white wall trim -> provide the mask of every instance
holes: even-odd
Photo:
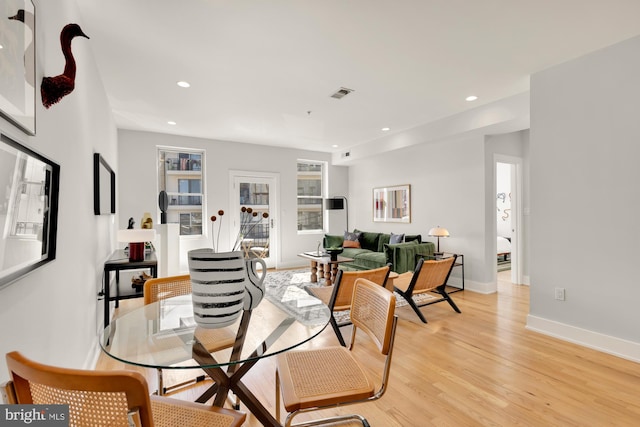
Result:
[[[491,283],[489,282],[485,283],[469,280],[465,277],[465,291],[470,291],[479,293],[484,294],[491,294],[497,292],[497,283]],[[450,277],[448,282],[453,286],[460,287],[462,286],[461,277]]]
[[[101,335],[97,335],[93,341],[93,343],[90,347],[91,351],[87,356],[83,365],[83,369],[90,370],[95,370],[102,350],[100,344],[97,340],[101,339]]]
[[[528,315],[526,329],[537,332],[589,348],[636,362],[640,362],[640,343],[633,342],[615,337],[599,333],[535,316]]]

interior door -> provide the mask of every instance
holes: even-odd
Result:
[[[277,268],[278,241],[278,225],[277,214],[278,210],[277,183],[277,174],[270,174],[241,171],[232,171],[230,181],[233,187],[231,193],[233,198],[231,204],[234,213],[232,235],[238,237],[238,247],[245,252],[245,256],[263,258],[268,268]]]

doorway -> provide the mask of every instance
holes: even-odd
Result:
[[[234,214],[231,227],[231,236],[237,236],[236,246],[245,253],[245,256],[250,258],[257,257],[264,260],[268,268],[277,268],[277,262],[279,250],[278,214],[279,210],[278,199],[278,189],[279,175],[261,172],[241,171],[230,171],[230,181],[232,188],[230,192],[232,200],[230,202],[231,210]]]
[[[521,260],[522,248],[522,232],[521,228],[522,220],[521,198],[522,192],[522,159],[508,156],[496,156],[495,165],[496,221],[496,270],[502,277],[507,274],[502,271],[510,270],[510,282],[516,284],[522,284],[522,264]]]

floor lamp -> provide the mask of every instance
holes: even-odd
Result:
[[[346,213],[346,231],[349,231],[348,220],[348,202],[346,196],[337,196],[325,199],[325,210],[340,210],[345,209]]]

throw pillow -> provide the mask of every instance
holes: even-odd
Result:
[[[343,243],[343,247],[346,248],[361,248],[360,242],[358,241],[345,240]]]
[[[344,240],[347,241],[355,241],[359,242],[360,236],[361,238],[361,233],[345,231],[344,236]]]
[[[405,234],[397,234],[391,233],[390,236],[389,244],[394,244],[403,243],[404,241]]]
[[[343,236],[337,235],[332,235],[326,234],[324,240],[324,247],[327,248],[336,248],[343,247]]]

